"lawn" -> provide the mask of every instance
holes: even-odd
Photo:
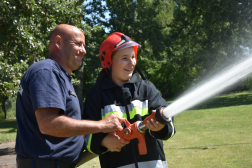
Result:
[[[169,168],[239,168],[247,168],[252,167],[252,123],[252,92],[244,92],[240,93],[235,93],[227,95],[219,96],[191,110],[186,111],[175,116],[175,125],[177,133],[172,139],[164,142],[164,148]],[[6,121],[0,121],[0,141],[5,141],[14,140],[16,128],[15,120],[8,120]],[[89,167],[100,168],[98,158],[96,158],[79,167],[80,168]],[[2,137],[6,135],[6,139]]]
[[[165,151],[168,162],[170,168],[200,168],[204,167],[227,168],[245,168],[252,167],[252,158],[251,160],[252,152],[252,126],[251,122],[252,116],[251,109],[252,111],[252,105],[239,105],[235,106],[223,107],[200,110],[193,110],[180,114],[175,118],[176,120],[175,127],[176,125],[177,134],[169,141],[165,142]]]
[[[5,142],[12,141],[16,139],[16,135],[17,127],[16,119],[9,119],[5,120],[0,120],[0,143],[3,142]]]

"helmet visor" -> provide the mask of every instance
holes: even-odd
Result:
[[[133,41],[128,41],[130,42],[124,43],[124,44],[117,47],[114,51],[116,51],[126,48],[136,46],[139,48],[141,47],[141,45]]]

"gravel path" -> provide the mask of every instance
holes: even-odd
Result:
[[[14,147],[15,149],[15,140],[14,142],[10,142],[0,143],[0,168],[16,168],[16,155]]]

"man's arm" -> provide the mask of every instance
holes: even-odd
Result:
[[[64,115],[59,115],[59,109],[55,108],[40,108],[36,110],[35,109],[35,113],[38,125],[40,130],[42,134],[45,134],[58,137],[67,137],[76,136],[95,133],[102,132],[106,133],[115,131],[116,130],[121,130],[123,129],[121,125],[121,119],[115,115],[114,114],[110,115],[99,121],[84,120],[80,120],[74,119]]]

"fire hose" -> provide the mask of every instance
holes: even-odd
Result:
[[[172,121],[168,118],[163,115],[164,108],[158,108],[156,111],[152,112],[152,114],[148,116],[143,120],[145,121],[137,121],[131,125],[126,118],[121,121],[124,122],[126,126],[127,127],[120,131],[116,131],[116,134],[121,138],[128,141],[137,138],[138,140],[138,146],[139,154],[142,155],[147,154],[147,149],[145,139],[145,133],[148,128],[146,127],[147,121],[154,120],[155,122],[157,121],[163,124],[166,124]],[[81,161],[76,165],[79,166],[90,160],[94,158],[98,155],[85,151],[81,157]]]

